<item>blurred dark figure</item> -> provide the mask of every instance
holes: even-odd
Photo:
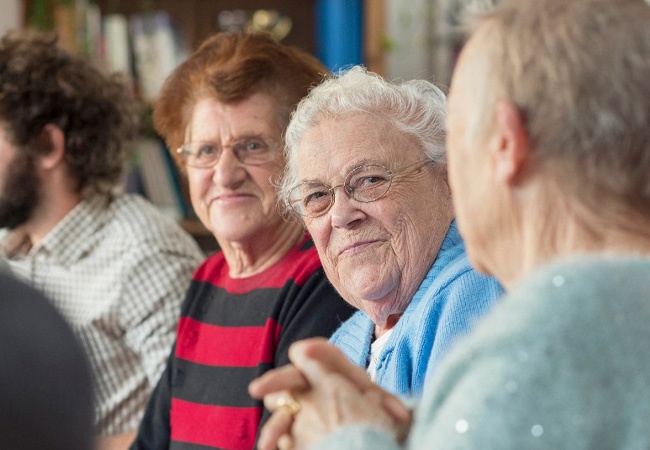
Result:
[[[82,348],[61,316],[42,294],[0,270],[0,447],[13,450],[90,450],[93,446],[93,396],[90,370]]]

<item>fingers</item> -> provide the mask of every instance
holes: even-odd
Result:
[[[338,348],[321,338],[313,338],[300,341],[293,344],[289,350],[289,357],[299,371],[303,373],[308,382],[313,382],[317,383],[324,372],[331,372],[336,373],[345,378],[358,389],[363,391],[376,387],[369,378],[365,370],[352,364],[342,352]]]
[[[365,370],[352,364],[339,349],[322,339],[308,339],[296,343],[290,348],[289,355],[296,368],[304,374],[310,384],[316,384],[325,379],[327,373],[335,373],[347,380],[361,392],[372,392],[377,391],[382,400],[382,406],[394,419],[397,423],[410,425],[411,419],[411,411],[396,397],[384,391],[369,379]]]
[[[409,428],[412,420],[412,411],[401,401],[396,397],[386,392],[383,392],[382,405],[385,410],[394,418],[397,423],[404,424]]]
[[[290,348],[289,356],[293,364],[267,372],[249,385],[249,392],[253,398],[264,398],[265,406],[274,413],[262,430],[258,443],[260,450],[291,449],[314,440],[321,432],[325,434],[337,426],[346,425],[343,416],[355,423],[375,423],[393,433],[402,442],[411,422],[411,412],[398,398],[386,392],[371,382],[365,370],[352,364],[342,352],[322,338],[313,338],[294,343]],[[292,430],[294,415],[297,421],[309,417],[313,426]],[[295,399],[302,405],[307,400],[305,415]]]
[[[300,409],[300,404],[296,400],[294,396],[291,392],[287,391],[280,391],[269,394],[264,396],[264,405],[269,411],[273,412],[278,409],[284,408],[292,415],[297,414]]]
[[[293,416],[289,411],[279,407],[270,417],[265,424],[260,433],[258,441],[258,450],[274,450],[277,448],[291,448],[289,447],[281,447],[279,441],[282,436],[286,436],[290,433],[293,420]],[[286,445],[286,442],[281,443]]]
[[[290,450],[294,449],[294,445],[293,438],[286,434],[282,436],[281,436],[279,440],[278,441],[278,448],[281,450]]]
[[[313,338],[297,342],[290,347],[289,354],[291,360],[303,366],[313,364],[319,365],[322,369],[316,369],[318,374],[324,371],[337,373],[346,378],[360,390],[370,389],[374,386],[364,370],[351,364],[342,352],[322,338]],[[254,398],[262,398],[266,395],[279,391],[289,391],[300,392],[309,388],[309,383],[302,371],[291,365],[269,371],[249,384],[249,393]]]
[[[298,392],[309,388],[309,384],[303,375],[292,365],[287,365],[280,368],[269,371],[251,382],[248,387],[249,393],[253,398],[260,399],[267,395],[281,391],[291,391]]]

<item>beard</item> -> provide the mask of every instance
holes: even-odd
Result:
[[[17,153],[7,168],[6,175],[0,191],[0,228],[14,229],[19,226],[27,222],[35,209],[39,199],[38,193],[40,188],[40,181],[36,172],[36,167],[33,158],[29,155]]]

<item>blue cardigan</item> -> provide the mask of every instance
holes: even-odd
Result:
[[[388,391],[401,396],[419,398],[422,393],[427,372],[436,368],[443,357],[459,337],[467,334],[474,322],[487,311],[503,291],[497,281],[476,272],[470,265],[466,255],[464,244],[453,221],[435,261],[409,305],[397,323],[379,359],[377,367],[377,384]],[[352,362],[362,367],[367,367],[371,343],[374,337],[374,324],[364,312],[360,311],[347,319],[329,340],[342,350]]]

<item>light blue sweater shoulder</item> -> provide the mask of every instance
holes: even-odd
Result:
[[[428,371],[434,370],[458,338],[468,333],[474,322],[483,315],[504,291],[494,279],[480,274],[471,268],[465,252],[464,244],[458,232],[455,222],[452,222],[436,259],[409,305],[396,325],[379,359],[377,384],[388,391],[404,397],[421,397]],[[330,341],[341,349],[352,362],[362,367],[367,366],[371,343],[374,338],[374,324],[364,312],[358,311],[335,332]]]

